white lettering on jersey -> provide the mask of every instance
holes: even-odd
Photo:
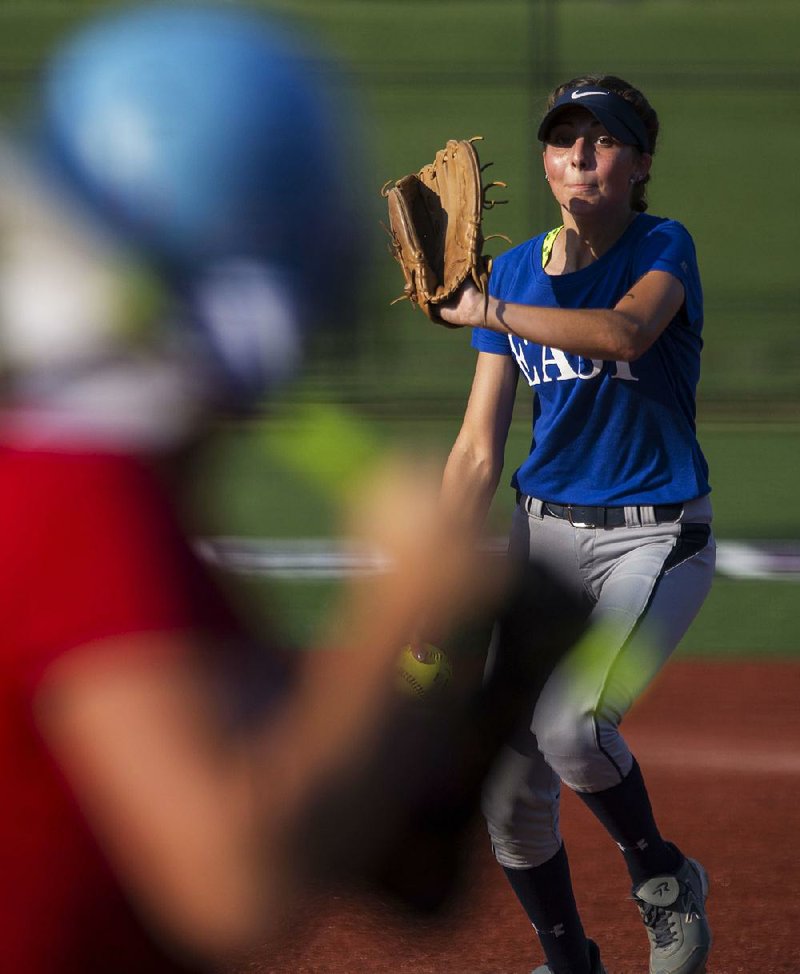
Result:
[[[523,347],[529,344],[527,340],[521,340],[518,345],[515,345],[514,338],[509,335],[509,343],[518,365],[522,373],[530,386],[538,385],[541,381],[534,365],[529,365],[524,356]]]
[[[615,370],[612,374],[612,378],[625,380],[628,381],[639,381],[639,379],[632,374],[630,367],[630,363],[622,361],[617,361],[613,364],[615,365]]]
[[[594,359],[584,359],[583,357],[579,357],[579,361],[577,375],[579,379],[591,379],[597,376],[602,371],[603,365],[603,361]],[[581,371],[583,363],[589,361],[592,367],[590,372],[586,373]]]
[[[535,386],[541,383],[579,379],[584,380],[596,378],[603,370],[605,362],[599,359],[588,359],[579,355],[577,369],[573,367],[563,350],[541,345],[541,377],[535,365],[527,360],[524,353],[530,341],[509,336],[509,344],[519,368],[530,386]],[[609,362],[611,378],[634,382],[639,380],[631,371],[630,363],[622,361]],[[559,372],[555,375],[548,375],[548,366],[554,366]],[[583,369],[590,365],[589,372]]]
[[[554,378],[558,381],[563,381],[577,378],[578,374],[571,366],[565,353],[559,349],[542,346],[542,357],[541,362],[542,382],[551,382]],[[554,377],[547,374],[547,365],[555,365],[560,373]]]

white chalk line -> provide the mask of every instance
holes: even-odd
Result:
[[[332,580],[385,571],[391,567],[386,557],[379,551],[339,539],[325,538],[280,539],[240,537],[213,537],[197,539],[195,548],[203,559],[227,571],[249,575],[262,575],[291,580]],[[800,540],[765,542],[717,541],[717,574],[731,578],[765,580],[800,581]],[[497,538],[487,541],[486,549],[500,553],[506,549],[506,538]]]
[[[800,775],[800,753],[796,750],[791,750],[782,744],[775,747],[741,747],[728,744],[712,745],[698,745],[692,741],[664,744],[644,736],[632,733],[625,736],[629,745],[640,761],[653,768],[698,770],[747,775]]]

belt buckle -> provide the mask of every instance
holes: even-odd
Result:
[[[595,528],[599,525],[595,523],[577,521],[573,519],[572,510],[573,506],[569,503],[566,507],[568,518],[570,525],[576,528]]]

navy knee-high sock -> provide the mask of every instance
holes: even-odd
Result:
[[[563,844],[556,855],[542,865],[525,869],[503,869],[514,891],[535,929],[553,974],[590,974],[587,942],[574,898],[566,849]]]
[[[621,849],[630,875],[635,886],[658,874],[673,874],[681,865],[683,856],[673,844],[664,840],[657,826],[644,780],[638,763],[634,760],[631,771],[619,784],[603,791],[592,793],[578,792],[578,796],[600,821]]]

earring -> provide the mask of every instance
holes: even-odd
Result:
[[[631,175],[633,176],[629,177],[629,182],[631,185],[635,184],[639,181],[638,177]]]
[[[545,173],[544,177],[545,181],[549,181],[549,175]]]

